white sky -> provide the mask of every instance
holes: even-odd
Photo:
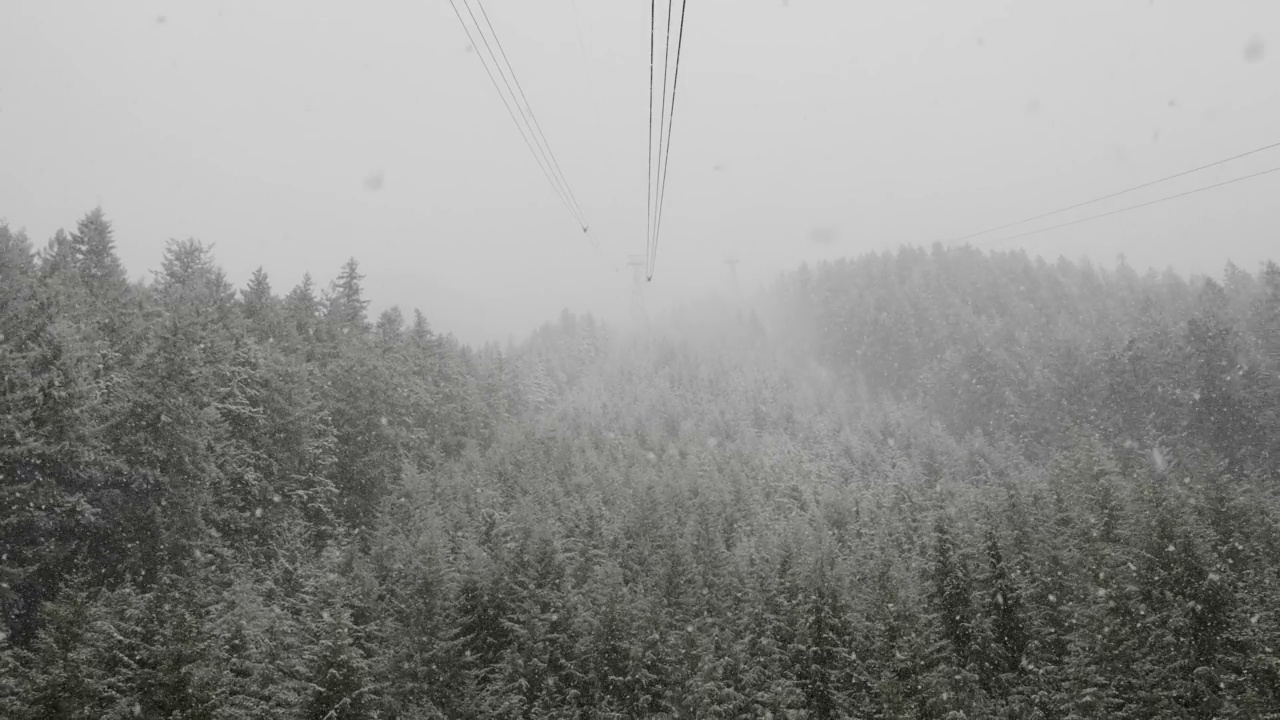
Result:
[[[105,2],[58,0],[3,0],[0,4],[0,215],[41,243],[99,203],[115,225],[120,254],[135,277],[157,267],[166,238],[194,236],[215,245],[219,260],[237,285],[262,264],[282,295],[307,271],[326,283],[349,255],[361,261],[374,306],[420,307],[437,328],[474,342],[522,334],[566,307],[611,315],[627,308],[631,280],[624,257],[644,250],[649,4],[639,0],[485,0],[544,130],[603,247],[594,252],[555,198],[497,97],[446,0]],[[801,262],[948,238],[1059,207],[1280,140],[1280,2],[1231,0],[964,0],[689,0],[663,235],[650,306],[726,282],[725,256],[736,255],[745,284]],[[1216,273],[1229,258],[1250,270],[1280,247],[1280,174],[1014,242],[1046,257],[1087,255],[1109,266],[1122,251],[1133,265]],[[1090,214],[1279,165],[1280,149],[1081,211]],[[380,172],[382,189],[366,189],[365,179]]]

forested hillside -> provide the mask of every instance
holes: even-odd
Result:
[[[367,315],[369,294],[353,259],[322,290],[310,278],[283,294],[259,270],[245,288],[231,288],[207,248],[194,241],[171,242],[150,283],[130,283],[115,253],[110,224],[97,210],[37,251],[23,234],[0,229],[0,718],[203,718],[1280,718],[1280,268],[1228,269],[1219,281],[959,249],[909,249],[793,271],[751,302],[707,302],[633,334],[567,312],[512,348],[470,349],[434,332],[423,313]]]

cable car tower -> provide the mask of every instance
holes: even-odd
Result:
[[[739,262],[738,258],[734,256],[729,256],[725,258],[724,262],[729,268],[730,289],[735,297],[740,295],[740,290],[736,268]]]

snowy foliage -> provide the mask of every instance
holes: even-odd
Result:
[[[475,718],[628,717],[891,718],[1275,717],[1280,706],[1280,270],[1271,264],[1255,275],[1230,267],[1221,282],[943,248],[869,256],[789,273],[750,306],[705,305],[631,336],[568,312],[507,351],[468,348],[432,331],[424,314],[386,310],[371,324],[355,260],[319,297],[310,276],[280,299],[261,270],[237,296],[200,242],[172,242],[152,284],[127,284],[101,211],[37,255],[27,238],[0,226],[0,711],[4,718]]]

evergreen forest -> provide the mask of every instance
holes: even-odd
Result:
[[[516,343],[471,347],[433,329],[430,310],[373,312],[357,260],[288,289],[261,270],[235,288],[201,241],[171,241],[146,282],[130,280],[100,208],[43,244],[0,224],[0,718],[201,719],[900,718],[1280,718],[1280,266],[1232,267],[1208,278],[962,247],[908,248],[793,269],[751,297],[715,296],[633,329],[567,311]]]

